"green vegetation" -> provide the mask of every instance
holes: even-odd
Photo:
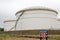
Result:
[[[4,31],[4,28],[0,28],[0,32]]]

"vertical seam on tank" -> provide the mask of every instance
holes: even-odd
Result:
[[[20,14],[16,22],[15,27],[15,31],[16,29],[16,27],[18,22],[20,18],[24,13],[24,12],[23,10],[21,16]]]

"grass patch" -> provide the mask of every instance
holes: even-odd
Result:
[[[23,37],[11,36],[11,33],[10,35],[6,34],[7,35],[0,35],[0,40],[38,40],[40,39],[32,38],[28,38],[24,37],[26,38]],[[60,40],[60,36],[50,36],[49,35],[48,40]]]

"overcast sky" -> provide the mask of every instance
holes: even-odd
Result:
[[[60,0],[0,0],[0,27],[4,26],[3,25],[3,21],[6,20],[16,19],[15,14],[16,12],[24,8],[35,6],[42,6],[54,9],[55,10],[59,13],[58,18],[60,18]]]

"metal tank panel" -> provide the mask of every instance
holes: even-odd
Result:
[[[19,18],[18,20],[17,18],[18,22],[17,20],[16,30],[29,30],[42,29],[50,29],[51,25],[55,30],[57,21],[56,18],[58,13],[55,11],[51,9],[41,8],[42,9],[38,8],[40,9],[36,8],[34,9],[32,8],[30,9],[28,9],[20,11],[16,13],[16,17]],[[22,11],[23,13],[22,17],[21,15],[20,18],[19,17],[19,13],[20,15]]]
[[[56,28],[60,30],[60,19],[57,19],[57,27]]]

